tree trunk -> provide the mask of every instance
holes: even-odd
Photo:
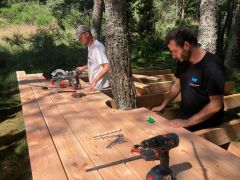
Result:
[[[181,21],[184,19],[185,15],[185,7],[184,9],[185,4],[184,0],[180,0],[180,17]]]
[[[227,52],[225,60],[225,64],[226,68],[229,72],[233,69],[231,68],[238,68],[240,64],[239,60],[240,58],[240,32],[240,5],[238,4],[235,14],[234,25],[232,31],[233,35],[228,49]]]
[[[198,35],[199,42],[202,46],[205,49],[210,52],[215,53],[217,52],[217,48],[218,34],[219,31],[218,26],[218,10],[219,12],[218,0],[202,0],[200,6],[200,23]]]
[[[111,84],[113,96],[116,102],[117,108],[122,109],[129,109],[136,108],[136,95],[132,77],[129,55],[128,41],[127,30],[127,25],[126,16],[127,18],[126,9],[126,4],[127,6],[126,0],[105,0],[106,21],[107,21],[106,41],[107,55],[110,62],[110,70]]]
[[[94,0],[93,12],[92,17],[92,24],[91,31],[93,35],[96,39],[100,40],[100,36],[101,28],[102,19],[104,4],[103,0]]]
[[[225,46],[225,42],[229,37],[229,32],[231,28],[233,16],[234,8],[234,1],[230,0],[228,0],[226,4],[227,6],[227,10],[226,15],[225,14],[222,18],[221,16],[221,12],[219,13],[220,19],[219,21],[220,25],[219,27],[221,31],[221,33],[219,33],[219,45],[218,47],[219,55],[222,56],[224,55],[224,50],[223,50]],[[225,21],[223,25],[221,25],[221,19],[222,19],[226,16]]]

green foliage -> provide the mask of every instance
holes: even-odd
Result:
[[[238,136],[233,140],[239,142],[240,142],[240,136]]]
[[[239,79],[240,75],[240,70],[239,68],[237,69],[232,69],[230,73],[230,74],[227,75],[225,79],[227,81],[233,81],[237,84],[236,85],[234,92],[231,93],[239,93],[240,91],[240,77]]]
[[[130,3],[131,10],[128,11],[132,11],[132,18],[130,18],[132,26],[132,31],[139,34],[139,37],[144,40],[147,40],[154,36],[154,21],[155,21],[153,8],[153,0],[132,0]]]
[[[29,72],[44,72],[56,68],[64,68],[62,69],[70,70],[80,64],[85,64],[87,58],[86,51],[71,38],[69,34],[64,34],[60,29],[55,26],[50,26],[47,28],[41,28],[37,30],[36,34],[31,35],[28,37],[24,37],[20,34],[16,34],[11,38],[6,38],[5,41],[10,45],[9,48],[12,48],[8,51],[13,55],[8,57],[7,70],[16,70],[23,69]]]
[[[92,14],[93,1],[91,0],[65,0],[66,1],[61,0],[59,1],[49,0],[47,5],[52,11],[54,16],[57,20],[58,26],[64,30],[67,29],[74,29],[80,24],[85,24],[89,26],[90,26],[91,22]]]
[[[27,141],[25,138],[24,140],[20,142],[18,146],[14,149],[14,152],[18,155],[22,155],[27,153],[28,152],[28,148]]]
[[[53,21],[54,19],[49,9],[45,7],[35,3],[16,3],[18,4],[13,4],[8,8],[4,8],[0,9],[1,15],[0,13],[0,18],[5,19],[8,23],[15,24],[31,24],[39,26],[44,25],[46,25]]]

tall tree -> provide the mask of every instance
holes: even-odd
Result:
[[[122,109],[131,109],[136,107],[136,95],[132,77],[129,55],[128,41],[127,26],[127,19],[126,8],[127,4],[126,0],[105,0],[105,7],[107,24],[106,41],[107,55],[110,62],[110,66],[111,84],[113,96],[116,102],[117,108]]]
[[[240,65],[239,58],[240,60],[240,5],[238,2],[237,10],[236,8],[234,23],[233,27],[232,32],[233,33],[231,41],[226,55],[225,61],[225,65],[228,71],[229,71],[233,68],[238,68]],[[239,0],[237,1],[240,2]]]
[[[221,56],[225,55],[223,50],[225,46],[225,42],[229,42],[225,40],[228,39],[229,39],[229,35],[232,24],[233,16],[233,14],[235,10],[235,1],[237,0],[225,0],[227,1],[222,1],[220,8],[219,16],[220,14],[219,22],[219,26],[220,30],[219,37],[218,49],[219,53],[217,53]],[[221,20],[224,19],[224,21]]]
[[[92,24],[91,31],[93,34],[95,38],[99,40],[100,38],[101,27],[102,21],[103,10],[104,8],[104,4],[103,0],[94,0],[93,12],[92,17]]]
[[[138,26],[138,30],[137,28],[139,34],[142,39],[148,42],[152,37],[154,33],[154,9],[153,0],[139,0],[138,2],[138,6],[137,11],[139,20],[137,26]]]
[[[199,41],[203,48],[213,53],[216,53],[217,51],[218,31],[219,33],[218,22],[218,13],[219,11],[218,0],[202,0],[200,6],[200,24],[198,32],[198,37]]]

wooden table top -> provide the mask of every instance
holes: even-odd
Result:
[[[221,148],[190,132],[182,128],[170,128],[165,125],[167,120],[160,116],[144,108],[141,108],[127,111],[112,109],[106,106],[105,102],[111,98],[101,93],[88,94],[81,98],[73,98],[70,93],[57,93],[56,89],[44,90],[40,87],[46,86],[50,83],[45,81],[40,74],[27,74],[23,71],[18,71],[17,75],[19,86],[25,125],[27,136],[33,179],[37,180],[48,179],[46,180],[57,179],[115,179],[145,179],[148,171],[153,167],[159,164],[159,161],[146,161],[142,159],[101,169],[96,171],[86,172],[86,169],[121,159],[131,157],[138,154],[129,153],[133,145],[138,144],[142,141],[151,137],[172,132],[177,134],[180,139],[179,146],[170,150],[170,167],[176,179],[181,180],[192,179],[207,180],[223,179],[240,180],[240,159]],[[123,134],[127,142],[114,145],[110,150],[105,147],[114,140],[112,138],[97,139],[92,138],[99,133],[109,131],[115,129],[122,129],[119,133]],[[149,117],[153,118],[156,122],[151,124],[146,122]]]

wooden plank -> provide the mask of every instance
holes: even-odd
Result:
[[[138,88],[143,89],[149,87],[150,85],[142,83],[136,82],[134,82],[135,87]]]
[[[74,99],[71,101],[69,94],[50,94],[51,96],[57,95],[57,99],[59,103],[68,108],[66,108],[65,120],[68,119],[75,125],[70,127],[78,126],[82,126],[81,130],[85,131],[87,137],[88,128],[85,125],[86,118],[84,118],[86,115],[91,117],[92,125],[100,131],[101,131],[100,126],[94,124],[98,122],[102,124],[102,120],[106,123],[102,126],[103,128],[112,127],[107,125],[109,124],[115,127],[119,124],[119,125],[124,127],[125,131],[129,133],[129,141],[134,143],[141,138],[148,138],[160,134],[170,132],[174,132],[178,134],[180,138],[180,143],[178,147],[170,151],[170,162],[172,169],[178,180],[189,178],[191,179],[195,178],[200,179],[212,179],[224,177],[224,179],[237,179],[239,176],[239,172],[238,168],[240,165],[240,160],[231,154],[199,137],[181,128],[170,128],[165,125],[167,120],[143,108],[129,111],[124,111],[120,113],[116,110],[112,110],[112,113],[116,114],[116,116],[111,116],[109,119],[105,118],[109,116],[108,111],[104,105],[104,103],[107,99],[100,94],[90,95],[80,99]],[[75,101],[82,104],[75,107],[77,112],[81,115],[83,120],[79,124],[79,118],[71,119],[73,118],[71,109],[68,105]],[[157,121],[153,124],[149,124],[145,122],[148,117],[152,117]],[[117,146],[113,148],[120,154],[123,150],[125,152],[127,148],[120,148],[123,146]],[[101,146],[90,141],[85,145],[94,146]],[[118,170],[119,166],[116,166],[111,172],[114,174]],[[79,132],[74,131],[74,133],[79,133],[78,139],[81,139],[81,131]],[[185,168],[184,163],[189,163],[191,167]],[[147,163],[144,160],[143,162],[135,161],[139,164]],[[102,169],[101,174],[105,171],[110,171],[107,169]],[[143,133],[144,136],[138,137],[138,134]],[[104,154],[96,154],[99,156],[107,156]],[[131,170],[129,162],[124,166],[128,166]],[[136,132],[132,133],[130,132],[136,128]],[[92,112],[97,109],[97,114]],[[92,111],[88,111],[88,108],[92,108]],[[68,100],[64,98],[68,96]],[[69,100],[69,104],[65,103]],[[100,118],[96,118],[100,114]],[[91,135],[94,131],[90,131]],[[105,116],[102,119],[101,116]],[[127,120],[127,123],[123,122]],[[127,177],[126,173],[124,177]],[[134,166],[132,166],[133,170]]]
[[[157,70],[152,70],[138,69],[132,69],[132,73],[135,74],[150,75],[148,76],[156,75],[169,74],[171,73],[171,69]]]
[[[158,82],[169,81],[173,81],[175,79],[174,74],[166,74],[160,75],[150,76],[137,74],[133,74],[133,80],[137,82],[145,83],[145,84]]]
[[[171,89],[173,82],[171,81],[166,81],[164,82],[160,82],[145,84],[137,82],[134,82],[135,88],[138,96],[150,94],[157,94],[167,92]]]
[[[147,88],[150,93],[151,94],[156,94],[160,93],[169,92],[173,84],[173,81],[166,81],[162,82],[150,83],[149,84],[148,83],[149,87],[145,87],[146,90]]]
[[[51,97],[57,106],[59,110],[69,125],[76,135],[91,159],[94,165],[99,165],[107,163],[118,159],[122,159],[124,157],[113,149],[106,149],[106,147],[112,140],[111,138],[103,140],[96,140],[92,137],[100,132],[106,131],[105,127],[102,123],[105,119],[101,117],[101,113],[107,111],[105,110],[110,108],[106,107],[103,111],[102,109],[100,115],[96,110],[96,106],[99,110],[97,99],[94,103],[94,106],[92,106],[92,100],[90,105],[88,107],[88,101],[83,101],[88,98],[92,99],[93,96],[88,95],[83,98],[79,99],[72,98],[70,94],[62,94],[52,93]],[[127,165],[121,164],[119,166],[115,166],[100,170],[99,171],[104,179],[124,179],[130,177],[130,176],[135,179],[139,179],[128,169]],[[101,96],[101,94],[94,94],[95,97]],[[93,165],[89,165],[88,168],[93,167]],[[71,109],[71,113],[69,113],[69,109]]]
[[[172,170],[175,174],[177,170],[178,172],[176,178],[178,180],[187,178],[203,180],[208,179],[214,179],[224,177],[224,179],[239,179],[239,170],[235,167],[240,167],[240,159],[221,148],[209,142],[202,138],[200,138],[192,133],[182,128],[172,128],[165,126],[166,120],[156,114],[145,109],[141,108],[136,110],[136,113],[125,112],[129,114],[129,121],[133,122],[143,130],[149,134],[149,136],[161,134],[169,132],[174,132],[179,135],[180,139],[180,143],[178,147],[171,150],[170,153],[170,163],[172,166]],[[183,168],[182,162],[189,163],[191,167],[184,171],[178,171],[179,169],[177,168]],[[153,124],[149,124],[145,122],[148,117],[154,118],[157,121]],[[223,171],[219,171],[220,168]]]
[[[225,82],[224,91],[225,95],[233,94],[231,93],[235,88],[236,83],[234,82]]]
[[[102,179],[101,175],[96,171],[88,173],[85,172],[85,167],[88,165],[93,165],[92,161],[89,159],[88,155],[75,135],[64,118],[59,112],[58,106],[57,108],[49,95],[54,92],[46,92],[36,86],[41,86],[38,77],[35,75],[28,75],[29,80],[31,81],[31,85],[32,89],[40,107],[42,113],[45,119],[47,125],[51,134],[60,158],[64,167],[66,173],[69,179]]]
[[[124,111],[120,113],[116,110],[112,110],[116,116],[109,116],[109,112],[106,108],[105,101],[109,98],[105,97],[104,99],[102,94],[88,95],[80,99],[74,99],[71,101],[71,97],[66,94],[56,94],[59,102],[68,107],[68,104],[65,104],[67,100],[71,103],[76,102],[81,103],[81,105],[75,105],[78,110],[78,114],[83,116],[81,121],[77,118],[72,120],[71,107],[68,109],[65,108],[67,113],[64,118],[70,117],[69,118],[75,125],[80,127],[82,124],[82,130],[87,134],[88,129],[85,125],[86,118],[84,118],[87,114],[88,120],[92,121],[91,125],[94,126],[93,128],[97,129],[101,132],[100,126],[94,124],[105,122],[102,128],[111,127],[111,126],[116,127],[116,125],[124,126],[125,131],[129,132],[129,141],[136,143],[137,140],[141,138],[147,138],[168,132],[174,132],[178,134],[180,138],[180,143],[178,147],[170,151],[170,161],[171,167],[178,180],[189,178],[190,179],[212,179],[224,177],[224,179],[237,179],[239,176],[239,172],[238,168],[240,165],[240,160],[226,151],[203,139],[181,128],[170,128],[165,125],[167,120],[143,108],[129,111]],[[113,147],[120,154],[123,150],[125,153],[128,148],[122,148],[123,144]],[[149,124],[145,122],[148,117],[152,117],[157,121],[153,124]],[[101,144],[93,143],[90,141],[85,145],[89,144],[90,147],[101,146]],[[143,131],[144,137],[136,137]],[[96,154],[99,156],[106,156],[109,154]],[[145,161],[141,162],[135,161],[139,164],[147,163]],[[187,163],[189,164],[188,169],[183,165]],[[105,171],[109,171],[108,168],[99,172],[103,173]],[[115,169],[111,169],[111,173],[115,174]],[[131,133],[135,128],[138,132]],[[88,108],[94,109],[88,112]],[[124,165],[129,167],[132,172],[129,164]],[[81,132],[73,132],[81,134]],[[98,114],[101,117],[98,119]],[[93,113],[95,109],[97,112]],[[92,134],[93,130],[89,132]],[[68,96],[68,99],[64,98]],[[109,119],[108,119],[104,117],[109,117]],[[127,120],[127,123],[123,122]],[[79,140],[82,137],[78,137]],[[116,166],[117,169],[120,166]],[[136,141],[133,139],[136,138]]]
[[[157,75],[153,76],[159,78],[159,81],[174,81],[175,77],[173,73],[171,74]]]
[[[139,109],[125,112],[124,116],[119,110],[114,110],[119,116],[120,118],[115,119],[115,122],[119,124],[120,128],[123,122],[125,126],[132,129],[137,128],[142,129],[142,132],[145,136],[145,138],[150,137],[155,134],[170,132],[175,131],[179,132],[181,140],[180,150],[176,153],[175,149],[170,152],[175,153],[175,157],[171,156],[171,160],[173,157],[175,161],[171,161],[172,163],[176,161],[180,163],[179,158],[183,158],[185,163],[189,157],[192,167],[197,167],[199,163],[200,165],[204,163],[207,167],[211,167],[211,171],[205,172],[208,175],[209,179],[215,178],[217,176],[221,177],[218,173],[218,168],[214,165],[215,163],[220,167],[230,170],[232,167],[228,168],[232,161],[230,160],[235,160],[236,165],[240,165],[240,161],[235,159],[230,155],[220,148],[213,146],[208,143],[190,135],[191,133],[181,132],[182,130],[180,129],[169,128],[165,127],[163,119],[155,124],[152,125],[144,123],[140,123],[141,121],[145,121],[149,116],[154,118],[156,120],[161,120],[156,115],[149,112],[144,112],[145,110]],[[195,170],[189,170],[188,173],[190,174],[184,176],[184,172],[180,172],[182,173],[177,179],[185,178],[187,176],[192,176],[199,179],[203,179],[207,178],[203,176],[201,178],[201,174],[197,174],[198,168]],[[236,169],[232,171],[234,173],[223,173],[221,172],[224,177],[228,176],[234,178],[238,177],[238,173]],[[224,160],[228,162],[219,161],[216,159],[221,157],[225,156]],[[125,121],[130,122],[134,124],[134,128],[128,123],[128,124],[124,123]],[[194,149],[195,155],[188,150]],[[188,138],[192,138],[191,142],[192,143],[188,142]],[[187,144],[193,148],[186,148]],[[200,158],[200,154],[207,158]],[[109,122],[114,122],[114,120],[110,119],[109,118]],[[208,146],[208,151],[203,150]],[[183,151],[186,153],[181,154],[181,151]],[[181,137],[182,133],[186,134]],[[177,170],[173,168],[173,172]],[[187,133],[190,136],[186,136]],[[191,163],[195,160],[195,163]],[[202,154],[207,153],[204,155]]]
[[[160,81],[160,78],[152,76],[149,76],[137,74],[133,74],[133,80],[137,82],[143,83],[158,82]]]
[[[137,103],[137,107],[155,107],[161,105],[161,104],[166,96],[167,96],[168,92],[165,92],[161,93],[161,92],[154,94],[148,94],[152,91],[153,92],[158,91],[158,88],[155,89],[155,84],[154,82],[153,87],[151,87],[151,82],[150,84],[146,84],[138,87],[141,87],[139,88],[138,89],[138,96],[136,97]],[[227,95],[229,96],[224,96],[224,111],[235,108],[240,106],[240,92],[239,94]],[[181,94],[177,95],[179,96],[172,102],[180,102],[181,100]],[[163,86],[163,91],[165,87],[166,89],[164,90],[166,90],[171,86],[167,83],[166,82],[166,87]],[[149,90],[152,88],[153,90]],[[150,85],[150,86],[146,86],[149,85]],[[157,84],[156,86],[158,86]],[[141,88],[142,86],[142,90]],[[161,87],[161,84],[160,85]],[[145,90],[146,89],[148,90]]]
[[[96,152],[100,154],[108,154],[108,156],[101,160],[102,164],[109,162],[109,157],[113,158],[111,161],[118,160],[116,156],[110,152],[104,148],[112,141],[110,140],[102,142],[100,139],[101,144],[100,145],[98,143],[98,141],[91,139],[95,134],[101,132],[118,127],[119,124],[118,119],[122,117],[117,114],[112,114],[110,109],[103,103],[98,101],[94,101],[94,106],[92,106],[92,96],[87,96],[83,98],[79,99],[73,99],[69,96],[66,93],[64,98],[57,98],[60,99],[68,99],[70,104],[66,104],[66,102],[63,103],[68,106],[71,110],[74,109],[73,104],[75,104],[75,108],[79,109],[83,112],[76,111],[76,115],[72,110],[71,114],[72,118],[68,117],[65,117],[69,123],[72,129],[76,129],[76,134],[79,134],[79,138],[85,138],[81,141],[85,141],[84,146],[89,152],[94,151],[95,153],[94,155],[88,155],[94,158],[93,162],[94,162],[104,157],[100,155],[96,157]],[[157,164],[155,164],[152,162],[142,164],[138,161],[142,162],[144,160],[139,160],[137,161],[130,164],[132,165],[127,165],[134,173],[138,178],[145,179],[146,174],[148,169],[150,169]],[[120,168],[115,166],[115,167],[99,170],[102,174],[105,179],[114,178],[123,179],[126,174],[129,178],[129,174],[115,172],[115,174],[112,174],[113,168],[117,168],[119,172]],[[130,148],[135,144],[129,140],[127,142],[123,144],[124,146],[119,145],[116,150],[122,157],[120,158],[125,158],[133,156],[130,152]],[[104,101],[108,99],[108,97],[100,94],[95,95],[95,99],[101,99]],[[80,115],[85,117],[84,124],[76,123],[76,121],[84,117],[79,117]],[[131,137],[134,131],[132,130],[123,133],[128,133],[127,137]],[[143,132],[139,129],[136,137],[141,137]],[[94,132],[88,129],[88,127],[96,127]],[[91,122],[88,126],[85,122],[89,120]],[[65,106],[61,111],[65,110],[64,114],[67,113]],[[103,145],[102,149],[97,149],[95,148],[100,146]],[[55,103],[59,103],[58,108],[62,103],[61,101]],[[94,116],[98,117],[96,119],[90,118]],[[114,120],[117,124],[111,124]],[[93,147],[88,148],[88,146],[91,146],[96,143]],[[101,114],[105,111],[105,116]],[[106,173],[110,173],[107,177]],[[128,148],[125,146],[128,145]],[[123,123],[119,123],[122,125]],[[86,137],[90,135],[90,137]],[[135,127],[135,125],[132,126]],[[91,142],[91,144],[88,143]],[[130,177],[133,178],[133,176]]]
[[[196,134],[200,136],[217,145],[222,145],[227,143],[233,140],[234,140],[234,138],[240,135],[240,120],[233,120],[229,122],[224,124],[221,126],[216,128],[212,128],[204,129],[194,132]]]
[[[224,96],[224,110],[227,110],[235,108],[240,106],[240,93],[236,94],[230,95],[227,96]]]
[[[94,112],[99,115],[98,116],[97,121],[92,122],[92,126],[93,125],[97,126],[98,129],[102,129],[102,131],[106,130],[117,129],[122,129],[121,133],[126,137],[127,141],[127,142],[123,144],[115,145],[113,148],[123,156],[122,158],[125,158],[133,156],[130,152],[131,147],[138,142],[142,140],[146,137],[146,135],[142,129],[136,127],[136,124],[132,123],[128,120],[128,116],[124,111],[124,114],[118,111],[115,114],[115,110],[112,110],[107,107],[104,103],[99,102],[95,104],[98,108],[92,107],[90,101],[87,96],[86,98],[82,99],[84,102],[84,106],[88,106],[88,108],[87,108],[90,113]],[[126,164],[136,175],[142,179],[145,179],[146,173],[147,173],[149,169],[150,169],[157,164],[150,162],[144,162],[144,160],[137,160],[137,161],[126,163]],[[77,107],[81,107],[82,106],[79,101],[75,101]],[[104,99],[100,93],[97,98],[100,97],[98,98]],[[104,112],[106,113],[101,113]]]
[[[144,88],[149,87],[149,85],[138,82],[135,81],[134,84],[136,92],[136,95],[139,96],[146,94],[150,94],[150,92],[148,91],[149,90]]]
[[[27,138],[29,154],[33,180],[42,180],[44,179],[53,180],[57,179],[62,180],[68,179],[66,175],[53,142],[50,134],[46,125],[43,117],[36,100],[28,81],[27,77],[24,71],[17,71],[17,77],[20,94],[22,106],[25,127]]]
[[[228,151],[229,152],[239,157],[240,157],[240,142],[232,142],[229,144]]]

